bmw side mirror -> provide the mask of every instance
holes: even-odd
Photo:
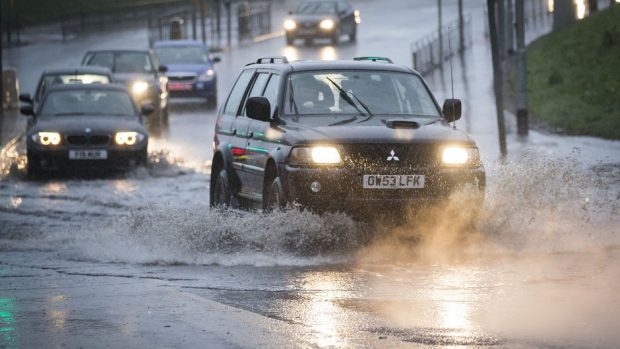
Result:
[[[20,112],[22,115],[29,116],[34,116],[35,114],[34,109],[32,105],[25,105],[20,108]]]
[[[443,114],[445,118],[448,122],[452,122],[461,119],[462,107],[461,100],[457,99],[445,99],[443,106]]]
[[[159,72],[162,73],[166,73],[168,71],[168,67],[164,65],[160,65],[158,69]]]
[[[142,115],[147,116],[153,113],[154,113],[155,110],[153,106],[149,104],[145,104],[141,106],[140,113]]]
[[[221,58],[218,56],[216,56],[212,58],[213,63],[217,63],[221,62]]]
[[[19,95],[19,101],[26,103],[33,103],[33,100],[30,94],[28,93],[23,93]]]
[[[249,118],[261,121],[267,122],[271,121],[271,108],[270,103],[268,99],[264,97],[250,97],[246,102],[246,111]]]

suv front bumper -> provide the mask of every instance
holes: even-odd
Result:
[[[372,173],[361,173],[353,169],[332,167],[318,168],[295,167],[282,164],[281,169],[283,183],[288,192],[288,196],[293,203],[318,211],[367,212],[373,212],[383,210],[397,210],[413,206],[422,206],[439,203],[449,198],[452,193],[462,188],[468,187],[476,189],[478,193],[484,193],[486,182],[484,167],[466,168],[386,169]],[[373,175],[377,174],[388,175],[394,174],[409,175],[425,175],[425,180],[424,188],[414,189],[363,189],[363,174]],[[311,189],[314,182],[319,182],[321,191],[316,192]],[[483,195],[477,195],[478,200],[482,199]],[[479,205],[480,201],[472,204]]]

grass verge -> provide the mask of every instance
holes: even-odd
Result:
[[[558,132],[575,135],[585,135],[620,140],[620,4],[584,20],[565,30],[547,35],[532,43],[528,48],[528,94],[530,111],[534,122],[550,127]]]

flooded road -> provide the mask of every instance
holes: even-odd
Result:
[[[175,101],[171,106],[170,126],[163,136],[152,140],[148,166],[125,173],[93,178],[63,177],[34,181],[26,179],[23,167],[23,146],[19,141],[4,154],[0,194],[0,348],[51,347],[278,347],[406,347],[613,348],[620,343],[617,327],[620,298],[620,143],[580,137],[563,137],[533,133],[525,143],[510,135],[508,161],[498,161],[487,46],[482,35],[484,1],[471,5],[477,45],[465,55],[464,64],[455,61],[455,93],[464,99],[465,117],[456,125],[468,129],[479,144],[489,182],[479,221],[474,229],[465,226],[458,200],[401,225],[369,225],[340,214],[226,212],[208,209],[209,177],[215,112],[194,101]],[[283,53],[291,59],[346,59],[370,53],[389,56],[400,64],[410,65],[407,43],[424,36],[435,23],[434,1],[420,1],[415,12],[408,2],[392,1],[388,7],[371,0],[358,4],[364,20],[358,43],[333,47],[323,43],[297,48],[284,46],[284,37],[221,52],[222,63],[218,65],[219,101],[223,100],[241,67],[258,56]],[[49,65],[72,64],[88,48],[146,44],[146,33],[133,31],[63,44],[72,48],[55,54]],[[450,91],[444,73],[427,77],[439,101]],[[14,49],[8,56],[27,69],[37,46]],[[456,16],[456,3],[447,2],[444,14],[449,21]],[[22,82],[26,92],[35,82]]]

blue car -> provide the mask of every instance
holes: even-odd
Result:
[[[214,68],[214,64],[220,61],[219,57],[210,58],[208,49],[201,41],[193,40],[171,40],[155,42],[154,49],[158,56],[162,65],[167,66],[168,90],[171,97],[190,97],[205,98],[209,107],[213,108],[217,106],[217,76]]]

